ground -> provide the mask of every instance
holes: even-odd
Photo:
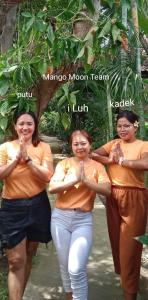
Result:
[[[113,264],[106,223],[105,207],[100,203],[97,198],[95,205],[94,214],[94,245],[91,254],[89,258],[88,267],[88,272],[89,294],[88,300],[119,300],[123,299],[122,291],[120,287],[120,282],[119,277],[114,274]],[[65,296],[62,287],[56,253],[54,246],[51,242],[47,249],[45,245],[41,245],[38,251],[37,260],[35,263],[23,300],[43,300],[48,299],[55,300],[65,300]],[[139,296],[138,295],[138,300],[148,300],[147,280],[141,279],[141,292]]]

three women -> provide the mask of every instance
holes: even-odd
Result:
[[[108,143],[92,153],[92,158],[108,165],[109,176],[112,183],[112,193],[110,198],[110,182],[102,165],[93,161],[89,157],[91,138],[85,131],[75,131],[71,137],[71,141],[74,157],[68,158],[58,164],[54,175],[51,180],[50,187],[50,193],[57,193],[56,206],[53,212],[52,221],[52,233],[58,256],[64,288],[68,299],[87,300],[87,285],[86,266],[92,243],[92,211],[96,193],[108,196],[107,213],[108,227],[116,272],[121,274],[121,281],[126,300],[136,300],[139,281],[142,246],[134,238],[139,235],[144,234],[147,216],[147,198],[144,186],[144,171],[148,169],[148,143],[135,139],[138,126],[138,117],[133,112],[123,111],[117,116],[117,131],[119,138]],[[9,300],[21,300],[30,271],[32,257],[37,248],[38,242],[47,242],[51,239],[50,232],[50,207],[45,190],[46,184],[50,179],[53,172],[51,152],[49,146],[39,141],[37,134],[37,122],[33,113],[22,113],[16,117],[15,126],[17,138],[0,146],[0,178],[4,180],[2,207],[0,220],[3,220],[3,235],[6,244],[9,269],[8,283],[9,291]]]

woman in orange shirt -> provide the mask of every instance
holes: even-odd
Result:
[[[117,131],[119,138],[111,141],[95,151],[91,155],[92,158],[98,161],[108,165],[108,172],[112,185],[112,193],[106,204],[107,212],[108,228],[111,244],[114,263],[115,268],[115,272],[121,275],[121,282],[126,300],[133,300],[137,299],[137,295],[139,283],[141,261],[142,245],[134,239],[137,236],[144,234],[147,220],[147,205],[148,201],[147,196],[147,192],[144,186],[144,171],[148,170],[148,143],[135,138],[139,123],[137,115],[131,111],[126,111],[126,110],[119,113],[117,117]]]
[[[55,173],[51,179],[50,186],[50,193],[57,193],[57,196],[54,210],[52,216],[51,228],[53,240],[57,251],[59,261],[62,280],[67,299],[83,300],[87,300],[87,283],[86,266],[88,258],[92,245],[92,211],[96,194],[97,193],[108,196],[110,193],[110,182],[103,165],[95,162],[89,158],[90,147],[91,143],[91,138],[87,132],[83,130],[76,130],[71,136],[71,141],[74,157],[68,158],[57,164]]]
[[[51,240],[50,225],[50,215],[51,211],[49,202],[46,191],[46,187],[53,173],[52,155],[51,154],[50,146],[40,141],[38,137],[38,124],[35,114],[31,112],[21,112],[16,117],[14,121],[15,132],[17,137],[12,141],[4,143],[0,147],[0,178],[4,182],[2,194],[2,200],[0,212],[0,218],[1,238],[2,248],[5,248],[9,267],[8,280],[9,300],[21,300],[23,296],[24,290],[30,273],[33,254],[35,254],[38,246],[38,242],[42,242],[46,243]]]

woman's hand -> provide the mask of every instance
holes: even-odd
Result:
[[[116,143],[113,147],[110,153],[109,158],[112,162],[119,163],[119,161],[122,156],[123,159],[124,155],[121,149],[120,144],[121,143]]]
[[[20,159],[21,161],[22,155],[20,149],[16,155],[15,161],[16,160],[19,164]]]
[[[114,161],[111,155],[110,158],[106,152],[105,152],[103,148],[100,148],[99,151],[100,152],[102,153],[95,152],[91,152],[89,156],[90,158],[94,160],[103,164],[108,165],[114,163]],[[98,151],[97,149],[96,151]]]
[[[109,182],[103,183],[98,184],[98,183],[92,180],[90,179],[92,178],[87,177],[85,173],[84,162],[85,161],[80,161],[80,166],[81,178],[81,182],[85,184],[87,187],[96,192],[102,195],[109,196],[111,191],[110,183]]]
[[[20,155],[22,162],[25,162],[28,157],[27,150],[24,138],[22,135],[19,141],[20,145]]]
[[[80,181],[82,181],[82,183],[85,179],[85,174],[84,165],[84,161],[80,161]]]

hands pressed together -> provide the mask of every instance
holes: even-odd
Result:
[[[31,161],[31,158],[30,160],[27,152],[27,149],[24,138],[22,135],[20,139],[19,140],[19,142],[20,148],[16,156],[16,161],[20,163],[25,163]]]
[[[77,177],[77,181],[80,182],[84,182],[85,183],[87,179],[86,176],[84,166],[84,162],[82,159],[80,162],[80,166],[79,170],[76,175]]]
[[[116,143],[113,147],[110,153],[109,157],[109,161],[112,163],[122,164],[122,163],[124,159],[124,155],[121,149],[120,144],[121,143]]]
[[[121,149],[120,144],[119,142],[116,142],[112,148],[111,153],[110,151],[109,157],[106,153],[105,150],[100,148],[98,152],[97,150],[94,152],[90,153],[89,157],[101,163],[106,165],[107,164],[117,164],[122,165],[123,161],[125,161],[124,155]]]

